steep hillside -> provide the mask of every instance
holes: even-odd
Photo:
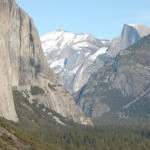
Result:
[[[149,109],[149,100],[150,86],[149,88],[150,82],[150,42],[150,34],[140,40],[134,45],[127,49],[122,51],[113,59],[108,62],[105,66],[92,76],[86,85],[78,94],[76,101],[84,111],[88,115],[94,117],[106,116],[111,118],[112,117],[119,117],[136,119],[140,119],[148,121],[150,116]]]
[[[43,149],[44,150],[63,150],[60,147],[52,144],[49,144],[30,135],[17,128],[9,122],[1,118],[0,119],[0,150],[32,150],[34,149],[39,150]]]
[[[1,53],[0,58],[1,62],[0,69],[1,72],[0,77],[1,86],[0,93],[1,100],[0,103],[0,116],[4,117],[9,120],[18,121],[18,118],[15,110],[12,91],[12,87],[17,87],[21,90],[23,89],[28,91],[32,91],[32,87],[38,90],[38,93],[31,93],[31,95],[37,95],[30,98],[30,102],[32,103],[33,99],[49,108],[50,108],[66,117],[70,118],[79,123],[87,124],[92,122],[87,118],[86,118],[82,112],[75,104],[71,97],[62,86],[57,84],[56,78],[51,70],[43,53],[38,33],[31,18],[21,9],[17,6],[15,0],[7,0],[3,1],[0,1],[0,47]],[[42,89],[40,93],[40,89]]]
[[[61,30],[57,30],[49,33],[41,37],[41,41],[43,49],[50,65],[50,66],[54,71],[57,75],[59,79],[59,82],[63,84],[71,93],[73,93],[79,90],[87,81],[91,74],[95,72],[99,67],[103,66],[103,65],[107,58],[107,50],[109,42],[108,40],[99,40],[93,37],[92,35],[88,34],[77,34]]]

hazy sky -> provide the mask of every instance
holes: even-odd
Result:
[[[150,27],[150,0],[16,0],[19,6],[25,10],[32,18],[41,36],[42,35],[52,30],[59,29],[64,29],[65,31],[69,31],[77,33],[91,33],[96,37],[102,39],[111,39],[119,35],[122,29],[123,24],[135,24],[137,23],[144,24]]]

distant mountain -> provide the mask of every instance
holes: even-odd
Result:
[[[42,46],[45,54],[47,57],[50,66],[58,76],[59,80],[59,82],[63,84],[71,93],[78,91],[87,81],[91,74],[95,72],[99,67],[103,66],[104,63],[107,59],[107,51],[109,43],[109,41],[107,40],[100,40],[93,37],[92,35],[88,34],[77,34],[61,30],[57,30],[49,33],[41,37]]]
[[[150,96],[150,35],[148,35],[139,40],[137,43],[126,49],[121,51],[116,57],[108,61],[104,66],[91,76],[88,82],[78,93],[78,97],[76,98],[76,102],[88,116],[95,117],[109,117],[110,119],[115,118],[121,118],[143,120],[148,121],[150,116],[150,100],[149,102]]]
[[[130,25],[125,24],[123,27],[121,35],[118,37],[113,39],[110,44],[108,51],[109,56],[114,57],[122,50],[127,48],[139,41],[139,39],[140,39],[145,36],[149,34],[150,34],[150,28],[144,25],[138,24],[128,24]]]
[[[50,32],[45,35],[41,36],[41,41],[44,52],[47,58],[51,68],[52,68],[59,79],[59,83],[63,84],[70,93],[75,93],[81,89],[87,82],[90,76],[100,68],[104,65],[104,64],[109,58],[110,57],[115,57],[120,51],[129,47],[133,44],[137,42],[144,36],[150,33],[150,28],[147,27],[143,25],[138,24],[128,25],[124,24],[121,35],[117,38],[115,38],[111,41],[107,40],[102,40],[94,38],[92,35],[88,34],[77,34],[69,32],[67,32],[63,30],[57,30]]]
[[[72,93],[77,93],[73,95],[75,95],[76,103],[80,106],[87,116],[96,117],[105,116],[105,114],[110,114],[107,116],[117,116],[122,113],[122,108],[127,104],[135,100],[139,95],[143,93],[146,80],[145,74],[144,77],[140,77],[139,72],[131,74],[138,78],[138,81],[131,83],[133,79],[124,74],[124,69],[126,68],[127,75],[130,71],[129,65],[116,66],[122,58],[123,61],[126,57],[122,53],[128,53],[128,58],[122,63],[127,64],[131,61],[130,58],[132,54],[129,49],[138,45],[135,49],[137,49],[145,45],[147,40],[142,38],[150,33],[150,28],[143,25],[136,24],[130,25],[124,24],[121,35],[111,41],[105,40],[100,40],[95,38],[89,34],[80,34],[80,35],[60,30],[53,31],[41,37],[42,46],[49,62],[50,66],[55,72],[58,76],[61,83]],[[137,54],[139,56],[133,55],[138,59],[143,61],[147,60],[148,64],[148,55],[143,58]],[[118,77],[118,70],[121,69],[121,73]],[[138,65],[138,63],[134,62],[135,63],[135,69]],[[136,70],[133,69],[134,73]]]

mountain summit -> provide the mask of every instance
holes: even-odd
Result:
[[[92,35],[88,34],[77,34],[60,30],[55,30],[41,37],[42,46],[46,56],[50,65],[50,66],[58,76],[59,80],[59,82],[63,84],[71,93],[78,91],[87,81],[89,77],[99,66],[103,65],[108,46],[109,42],[108,40],[100,40],[93,37]],[[102,57],[101,60],[97,58]]]
[[[149,34],[150,34],[150,28],[144,25],[138,24],[125,24],[123,27],[121,34],[119,37],[115,38],[112,40],[108,50],[108,53],[110,57],[115,57],[120,51],[125,49],[131,46],[131,45],[136,43],[137,42],[143,37]]]

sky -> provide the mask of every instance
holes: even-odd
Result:
[[[40,35],[43,35],[53,30],[60,29],[80,34],[81,33],[89,33],[97,38],[102,39],[111,39],[120,35],[122,28],[124,24],[142,24],[146,25],[150,27],[150,0],[41,0],[16,0],[18,5],[30,15],[34,22],[38,30]]]

